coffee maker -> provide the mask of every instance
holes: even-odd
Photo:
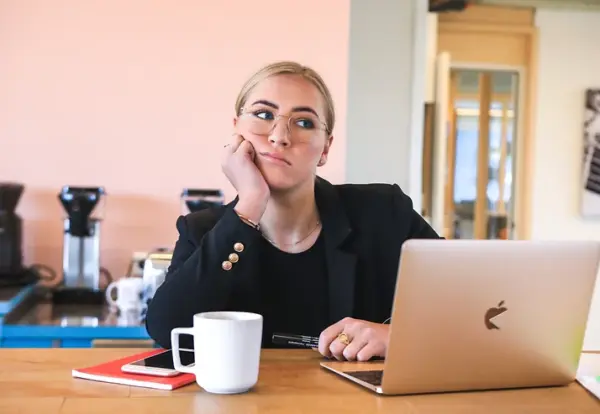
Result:
[[[222,206],[224,201],[223,191],[215,189],[200,189],[186,188],[182,190],[181,201],[182,214],[186,214],[213,207]]]
[[[66,214],[63,225],[64,232],[63,245],[63,287],[68,288],[96,291],[101,290],[100,283],[100,275],[102,271],[100,264],[100,230],[103,214],[105,191],[103,187],[82,187],[64,186],[58,196]]]
[[[24,185],[19,183],[6,183],[0,183],[0,279],[4,280],[17,278],[23,271],[22,244],[22,221],[20,217],[16,212],[16,208],[24,190]]]

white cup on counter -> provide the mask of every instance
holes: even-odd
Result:
[[[165,280],[172,257],[172,253],[167,251],[159,251],[150,253],[144,262],[143,271],[144,288],[143,299],[144,303],[148,305],[159,287]]]
[[[143,323],[143,319],[140,311],[136,309],[128,311],[110,312],[104,320],[104,325],[110,325],[124,327],[139,327]]]
[[[246,392],[257,384],[259,371],[263,323],[263,316],[252,312],[211,312],[195,314],[193,318],[193,327],[187,328],[174,328],[171,333],[171,338],[173,362],[175,369],[180,372],[191,373],[195,375],[197,384],[207,392],[219,394],[234,394]],[[179,349],[179,336],[182,334],[192,335],[194,339],[194,364],[187,366],[181,364]]]
[[[141,312],[143,306],[143,302],[142,298],[144,287],[143,279],[140,277],[124,277],[110,283],[106,290],[106,300],[111,307],[116,308],[122,313],[129,313],[134,311]],[[112,297],[116,295],[116,299]]]

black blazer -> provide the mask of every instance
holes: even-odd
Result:
[[[317,176],[315,187],[315,196],[322,223],[322,230],[325,241],[329,287],[330,319],[333,323],[347,316],[380,323],[389,318],[391,314],[401,246],[405,240],[412,238],[441,238],[413,208],[412,201],[397,185],[381,184],[352,184],[334,185]],[[146,325],[149,335],[162,347],[171,348],[170,333],[173,328],[192,326],[192,315],[200,312],[225,310],[252,311],[259,309],[261,292],[257,287],[258,256],[256,247],[261,237],[259,232],[241,221],[233,209],[237,199],[223,207],[203,210],[179,217],[176,224],[179,234],[173,253],[172,261],[165,279],[150,303],[146,317]],[[239,252],[239,261],[228,271],[223,269],[222,264],[234,250],[235,243],[243,244],[243,251]],[[181,347],[187,336],[181,336]]]

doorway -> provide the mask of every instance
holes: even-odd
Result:
[[[438,233],[448,238],[500,239],[528,239],[530,235],[533,141],[534,129],[537,63],[537,33],[534,8],[493,7],[475,5],[460,13],[445,13],[438,16],[435,55],[432,61],[432,74],[433,95],[425,108],[425,120],[423,162],[423,214]]]
[[[450,74],[448,120],[447,165],[448,171],[445,193],[444,209],[446,213],[444,228],[450,230],[446,237],[460,239],[512,239],[514,235],[515,199],[516,195],[514,183],[517,150],[519,75],[518,71],[502,70],[483,70],[451,68]]]

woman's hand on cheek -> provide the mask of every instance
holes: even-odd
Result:
[[[241,135],[235,134],[231,143],[225,145],[222,161],[222,170],[238,193],[239,199],[235,210],[244,215],[255,222],[259,221],[263,214],[270,196],[270,190],[264,178],[254,162],[256,155],[255,149],[249,141],[244,139]]]
[[[326,357],[333,357],[339,360],[358,361],[366,361],[374,357],[385,357],[386,352],[389,339],[389,325],[380,324],[352,318],[344,318],[344,319],[330,326],[321,333],[319,340],[319,352]]]

